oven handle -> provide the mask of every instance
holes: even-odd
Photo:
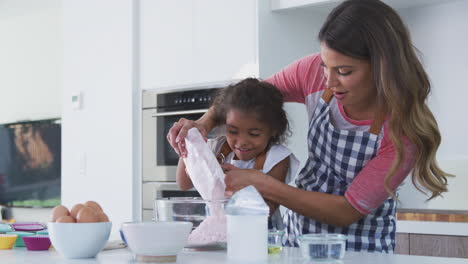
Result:
[[[181,115],[192,114],[205,113],[209,110],[207,109],[199,109],[195,110],[179,111],[170,112],[158,113],[157,113],[151,116],[153,117],[168,116]]]

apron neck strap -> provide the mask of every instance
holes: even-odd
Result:
[[[226,141],[221,148],[220,152],[219,153],[216,157],[218,161],[220,164],[224,164],[226,159],[227,155],[232,152],[232,150],[229,145],[227,141]],[[257,156],[255,160],[254,169],[258,170],[262,170],[266,159],[266,152],[264,151],[259,155]]]
[[[376,135],[378,135],[380,132],[382,128],[385,118],[385,114],[381,112],[378,112],[380,113],[376,115],[374,120],[369,130],[369,133]],[[330,89],[326,89],[322,96],[322,98],[325,102],[327,105],[330,102],[333,96],[333,91]]]

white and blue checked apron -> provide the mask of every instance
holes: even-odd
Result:
[[[356,176],[361,170],[376,154],[378,150],[378,135],[383,125],[383,118],[376,118],[369,131],[355,131],[341,130],[334,127],[330,121],[330,110],[329,103],[333,95],[331,90],[327,89],[320,100],[310,120],[308,139],[309,159],[296,180],[297,187],[305,190],[326,193],[336,195],[344,195],[346,190]],[[347,235],[347,250],[361,251],[392,252],[395,245],[395,216],[396,204],[393,198],[389,198],[382,205],[360,220],[346,227],[338,227],[319,222],[301,215],[291,210],[285,214],[286,232],[283,242],[286,246],[298,246],[297,237],[302,234],[313,233],[339,233]]]

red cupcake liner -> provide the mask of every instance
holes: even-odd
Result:
[[[43,250],[47,250],[51,247],[51,242],[48,235],[35,235],[33,236],[26,236],[22,237],[25,244],[28,250],[36,251]]]

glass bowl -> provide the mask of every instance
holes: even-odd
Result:
[[[344,257],[346,245],[346,236],[341,234],[305,234],[298,237],[300,247],[303,257],[310,260],[317,261],[341,260]]]
[[[154,216],[156,221],[188,221],[193,223],[193,229],[197,228],[205,218],[213,213],[209,210],[215,210],[220,209],[224,215],[224,207],[228,200],[220,200],[208,201],[198,197],[172,197],[168,198],[155,199],[154,210]]]
[[[282,230],[269,230],[268,235],[268,253],[270,254],[274,254],[279,253],[282,249],[282,238],[285,232]]]
[[[226,249],[226,226],[224,208],[228,201],[229,200],[218,200],[208,201],[198,197],[172,197],[170,198],[166,198],[156,199],[154,203],[154,215],[156,221],[187,221],[193,223],[193,229],[188,242],[185,248],[196,250],[209,250]],[[217,218],[219,215],[223,221],[220,226],[206,229],[206,224],[211,225],[213,218]],[[200,226],[200,229],[196,229]]]

